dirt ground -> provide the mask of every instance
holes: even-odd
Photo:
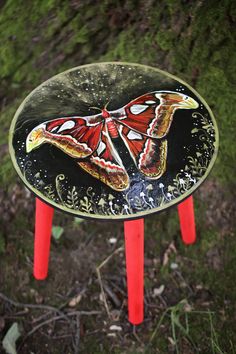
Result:
[[[216,182],[210,179],[196,193],[195,199],[197,226],[197,244],[186,247],[181,243],[176,208],[145,219],[145,318],[143,324],[135,327],[127,321],[127,301],[123,233],[123,226],[121,222],[98,222],[77,220],[56,211],[54,224],[63,228],[63,234],[58,240],[52,239],[49,275],[45,281],[35,281],[32,275],[34,200],[27,190],[17,183],[9,195],[1,193],[1,215],[5,223],[5,232],[8,236],[4,253],[1,257],[0,264],[2,270],[0,280],[1,289],[0,298],[1,309],[0,324],[2,338],[12,323],[16,322],[20,325],[21,336],[17,343],[17,353],[141,353],[233,353],[235,346],[235,311],[233,275],[234,255],[231,251],[235,242],[233,231],[235,227],[235,205]],[[100,271],[102,283],[98,281],[97,268],[106,260]],[[224,197],[224,208],[218,211],[216,207]],[[18,220],[18,210],[22,210],[23,220]],[[101,283],[105,293],[105,300],[102,295]],[[114,238],[115,244],[108,241]],[[110,311],[106,310],[105,301]],[[19,227],[15,228],[17,222]]]

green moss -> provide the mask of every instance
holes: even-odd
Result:
[[[175,35],[172,31],[168,30],[169,31],[159,31],[156,36],[156,40],[161,49],[165,51],[168,50],[169,50],[173,47],[174,43]]]
[[[0,232],[0,255],[4,253],[5,251],[5,242],[3,234]]]
[[[154,37],[152,33],[145,33],[140,40],[137,37],[137,28],[135,27],[131,28],[125,31],[121,32],[116,41],[116,45],[111,45],[109,50],[103,57],[102,55],[102,60],[113,60],[133,62],[147,64],[154,64],[155,59],[157,55],[156,50],[154,46]]]

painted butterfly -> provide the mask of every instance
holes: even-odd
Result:
[[[166,170],[167,148],[167,140],[164,138],[168,132],[173,119],[174,114],[177,109],[194,109],[198,107],[198,103],[192,98],[181,93],[169,91],[154,91],[143,95],[131,101],[120,109],[109,111],[105,108],[101,109],[101,113],[96,115],[81,117],[76,116],[70,117],[64,117],[44,122],[37,126],[28,134],[26,142],[26,149],[27,153],[38,147],[44,143],[49,143],[57,147],[71,157],[76,159],[79,166],[90,174],[104,183],[116,191],[123,191],[129,187],[129,177],[121,158],[114,144],[116,138],[122,139],[137,169],[145,176],[150,179],[157,179],[161,177]]]

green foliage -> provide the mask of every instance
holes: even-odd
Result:
[[[163,336],[158,335],[160,331],[161,325],[165,322],[169,322],[169,326],[171,329],[171,336],[169,339],[176,353],[178,354],[183,352],[182,346],[184,342],[188,342],[192,350],[197,353],[199,352],[198,347],[198,342],[204,330],[204,342],[206,342],[206,351],[213,354],[227,354],[221,350],[215,326],[215,313],[208,311],[196,311],[191,308],[186,299],[183,299],[177,304],[166,309],[160,318],[155,329],[150,338],[149,344],[144,353],[149,353],[151,349],[157,347],[160,349],[160,344],[163,345],[163,350],[167,345],[159,338]],[[197,323],[201,323],[200,331],[197,330]]]
[[[82,223],[86,220],[81,218],[75,217],[73,220],[73,224],[75,228],[80,228]]]
[[[64,231],[64,228],[59,226],[53,226],[52,229],[52,234],[53,238],[57,241],[60,240],[61,237]]]

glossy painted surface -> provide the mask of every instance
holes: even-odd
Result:
[[[10,150],[14,165],[23,182],[40,198],[53,206],[78,216],[105,219],[126,219],[140,217],[167,208],[191,195],[207,176],[215,160],[218,147],[218,133],[214,118],[207,104],[192,88],[177,78],[157,69],[141,65],[125,63],[100,63],[78,67],[58,75],[45,82],[33,91],[20,106],[13,120],[10,133]]]

